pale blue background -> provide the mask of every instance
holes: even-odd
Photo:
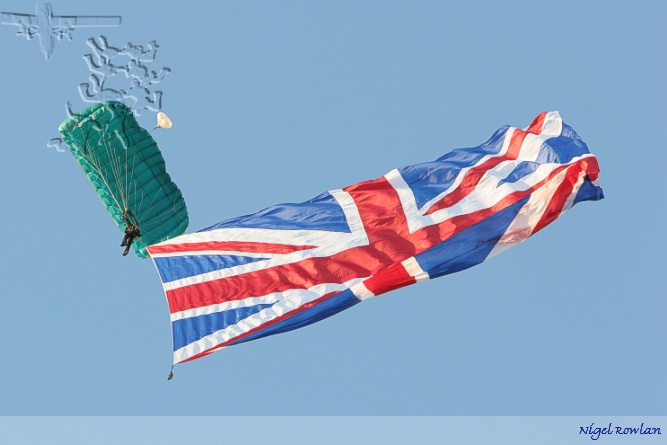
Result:
[[[665,204],[664,198],[667,3],[660,1],[458,2],[185,2],[53,2],[54,14],[123,15],[122,26],[110,30],[74,30],[72,42],[58,42],[51,58],[45,62],[37,42],[14,36],[15,27],[0,26],[0,248],[3,254],[0,271],[0,415],[658,415],[667,414]],[[174,129],[154,132],[171,174],[186,198],[194,230],[280,202],[299,202],[333,188],[380,176],[395,167],[433,159],[454,148],[479,144],[501,125],[526,126],[540,111],[559,110],[599,158],[606,201],[581,204],[521,246],[468,271],[389,293],[307,328],[234,347],[176,368],[174,380],[166,382],[171,362],[171,338],[167,306],[152,262],[121,256],[120,234],[70,154],[47,149],[45,143],[57,134],[67,100],[82,109],[76,88],[90,74],[81,56],[90,51],[84,40],[104,33],[114,45],[160,43],[157,60],[150,68],[172,67],[162,84],[164,109],[174,121]],[[2,1],[0,11],[34,12],[34,2]],[[153,114],[140,122],[152,128]]]

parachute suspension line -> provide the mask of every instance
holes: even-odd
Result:
[[[117,172],[117,167],[115,164],[117,160],[113,157],[113,153],[110,148],[106,135],[106,130],[108,130],[108,123],[105,128],[97,127],[97,123],[94,121],[93,129],[98,132],[100,137],[98,144],[103,146],[109,160],[109,166],[113,175],[113,177],[118,187],[119,197],[114,196],[117,206],[122,210],[126,205],[127,199],[123,189],[119,183],[119,178]],[[105,184],[111,190],[113,190],[103,174],[102,169],[101,161],[98,160],[96,163],[99,167],[100,172]],[[91,151],[91,160],[92,158],[92,154],[97,151]]]
[[[94,127],[99,134],[99,138],[98,145],[102,145],[106,153],[112,175],[115,182],[118,187],[118,191],[120,196],[119,209],[124,209],[126,200],[122,186],[118,183],[119,179],[115,166],[115,159],[107,141],[106,132],[106,128],[102,128],[98,129]]]
[[[104,140],[104,148],[109,160],[109,167],[113,176],[113,178],[117,186],[119,196],[117,196],[113,193],[113,189],[102,169],[102,165],[100,160],[94,158],[95,151],[91,150],[88,158],[96,167],[99,175],[109,191],[118,208],[122,210],[126,207],[127,201],[126,195],[119,181],[119,176],[117,172],[118,168],[116,164],[117,160],[113,157],[106,140],[105,134],[104,130],[96,130],[102,134],[101,135],[100,141]]]
[[[129,200],[127,183],[128,179],[126,169],[125,183],[122,182],[121,157],[123,155],[119,155],[120,148],[110,140],[111,136],[109,133],[109,124],[106,124],[106,128],[102,129],[100,142],[103,142],[105,151],[110,162],[110,166],[123,203],[121,210],[125,209]],[[103,108],[110,112],[113,118],[116,114],[108,107]],[[118,138],[124,148],[125,146],[120,137]],[[125,150],[125,156],[127,162],[127,150]],[[114,134],[118,135],[117,129]]]
[[[101,131],[100,140],[104,147],[115,182],[120,194],[122,205],[121,209],[127,208],[127,197],[126,188],[121,180],[120,161],[119,157],[116,153],[115,147],[108,137],[108,125]]]
[[[177,202],[173,202],[171,208],[166,210],[161,213],[154,215],[150,218],[146,220],[142,220],[140,224],[142,228],[142,233],[147,234],[153,233],[147,227],[155,226],[160,227],[162,217],[166,215],[176,215],[186,206],[182,205],[179,207],[176,206]],[[152,200],[151,202],[145,210],[147,214],[153,207],[156,201]],[[154,224],[151,222],[157,220]]]
[[[118,207],[122,211],[128,208],[130,194],[129,185],[136,182],[134,179],[134,169],[137,159],[136,152],[134,155],[132,166],[129,166],[128,158],[129,154],[125,143],[117,129],[110,133],[109,124],[106,124],[104,128],[95,129],[100,133],[100,145],[103,145],[116,186],[120,195],[120,199],[115,200],[120,204]],[[117,114],[109,107],[105,107],[104,110],[110,113],[112,120]],[[123,135],[128,136],[127,132],[123,126]],[[118,140],[118,144],[113,138],[114,134]],[[123,124],[127,117],[127,113],[123,118]],[[123,156],[125,158],[123,163]]]
[[[136,190],[137,184],[134,177],[134,170],[136,165],[137,159],[137,155],[135,151],[132,161],[132,165],[130,169],[128,158],[129,154],[127,148],[123,142],[123,146],[125,154],[125,177],[126,181],[125,188],[127,190],[128,196],[131,191],[127,189],[129,189],[129,184],[134,184],[134,193],[136,196]],[[123,116],[122,125],[122,131],[124,136],[129,139],[129,134],[126,125],[128,117],[128,112]],[[140,214],[139,209],[135,209],[136,214]],[[123,140],[119,136],[119,140]]]
[[[144,208],[144,199],[146,196],[144,192],[142,192],[139,203],[134,210],[134,217],[137,226],[141,228],[141,233],[137,238],[141,239],[141,234],[147,235],[151,233],[151,231],[145,228],[146,222],[143,218],[143,215],[148,214],[153,207],[158,201],[157,197],[152,197],[148,203],[146,208]],[[134,197],[133,202],[137,201],[136,197],[138,193],[137,186],[138,186],[138,182],[134,180],[134,169],[137,163],[138,157],[137,153],[135,151],[131,167],[128,158],[129,155],[127,150],[125,150],[126,181],[130,182],[134,186],[134,190],[128,190],[130,185],[126,183],[125,187],[127,196],[132,192]],[[128,140],[136,134],[130,134],[127,128],[127,123],[132,112],[128,112],[123,115],[122,126],[123,133]]]
[[[182,210],[186,206],[183,204],[177,207],[177,202],[175,201],[173,202],[172,203],[171,208],[164,211],[163,212],[152,217],[149,221],[159,218],[165,215],[172,214],[176,214]]]
[[[109,130],[110,124],[108,123],[102,128],[96,129],[100,134],[99,142],[104,147],[112,174],[116,185],[120,195],[120,200],[118,208],[125,213],[128,209],[129,196],[128,191],[128,185],[131,173],[127,169],[127,146],[116,129],[113,133],[117,138],[125,153],[125,181],[122,180],[122,170],[121,155],[116,154],[120,152],[120,148],[112,139],[112,135]],[[101,109],[110,114],[109,123],[117,116],[112,107],[106,106]],[[107,187],[111,188],[107,182]]]
[[[84,134],[83,128],[79,127],[80,132],[85,145],[81,151],[84,156],[88,160],[101,181],[106,185],[110,195],[113,200],[119,208],[123,208],[122,204],[119,200],[113,193],[112,189],[106,179],[101,167],[99,159],[95,159],[93,154],[94,152],[91,147],[88,140],[88,134]]]
[[[177,202],[173,201],[171,207],[162,212],[158,214],[152,215],[152,217],[148,219],[143,219],[140,223],[142,234],[149,235],[154,233],[153,227],[159,228],[162,223],[162,217],[166,215],[178,215],[186,206],[183,204],[177,206]],[[145,210],[146,214],[152,209],[156,201],[154,199],[148,206]]]
[[[133,185],[134,190],[128,190],[128,194],[132,192],[134,196],[136,196],[137,190],[137,182],[134,177],[134,173],[137,160],[137,155],[135,151],[132,161],[132,167],[129,166],[128,158],[129,154],[127,149],[124,145],[125,157],[125,167],[126,189],[129,189],[130,185]],[[123,117],[122,130],[125,137],[129,138],[128,132],[126,128],[127,114]],[[135,210],[136,214],[140,216],[140,208]]]

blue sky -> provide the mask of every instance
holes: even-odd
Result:
[[[52,3],[55,15],[123,15],[120,28],[74,30],[72,41],[58,42],[50,59],[44,60],[37,42],[15,36],[15,27],[0,26],[0,179],[2,269],[0,415],[667,415],[667,359],[664,353],[666,302],[663,170],[667,156],[661,134],[667,109],[665,3],[661,2],[371,2],[212,2],[205,6],[188,2],[73,2]],[[431,160],[455,148],[480,144],[503,124],[525,127],[541,111],[558,110],[598,157],[606,200],[581,204],[526,243],[473,269],[383,295],[308,328],[244,344],[177,367],[173,381],[165,381],[171,362],[171,338],[167,305],[151,261],[121,256],[121,236],[70,154],[45,147],[65,117],[65,101],[83,109],[76,87],[90,75],[82,56],[90,51],[85,39],[105,34],[112,45],[160,43],[153,69],[170,66],[172,72],[162,81],[163,109],[174,121],[173,129],[154,132],[172,177],[185,194],[192,231],[281,202],[300,202],[327,190],[380,176],[395,167]],[[2,1],[1,11],[33,12],[33,2]],[[153,127],[154,112],[139,119],[145,127]]]

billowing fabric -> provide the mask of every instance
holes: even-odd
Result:
[[[333,190],[304,203],[277,205],[248,216],[227,220],[196,233],[183,235],[148,248],[162,281],[170,309],[174,343],[174,364],[191,360],[228,346],[299,328],[323,319],[374,296],[421,281],[466,269],[515,245],[542,229],[579,201],[603,199],[603,193],[598,184],[598,163],[577,134],[563,122],[557,112],[541,113],[526,130],[504,126],[480,146],[455,150],[434,161],[395,169],[380,178]]]
[[[188,225],[188,212],[180,190],[172,181],[165,168],[165,161],[155,141],[148,132],[139,125],[130,109],[119,102],[100,102],[69,118],[60,125],[59,129],[75,158],[96,190],[98,195],[123,234],[130,218],[138,224],[140,235],[133,243],[134,252],[142,259],[148,256],[145,247],[184,233]],[[123,218],[123,213],[130,214],[129,218]]]

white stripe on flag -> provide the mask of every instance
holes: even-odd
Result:
[[[421,267],[417,261],[414,257],[410,257],[401,263],[407,272],[411,277],[415,278],[416,282],[427,280],[430,278],[428,274]]]

